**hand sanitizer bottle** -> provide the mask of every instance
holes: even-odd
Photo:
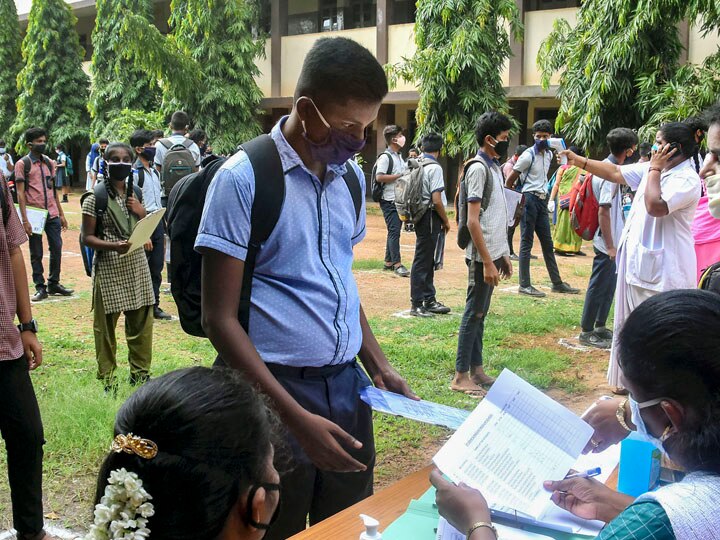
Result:
[[[382,536],[380,532],[378,532],[379,522],[375,519],[369,516],[360,513],[360,518],[362,519],[366,529],[360,536],[359,540],[381,540]]]

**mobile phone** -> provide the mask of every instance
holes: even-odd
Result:
[[[668,153],[674,149],[678,151],[673,155],[678,155],[681,151],[681,146],[679,143],[673,142],[675,143],[670,143],[667,151]]]

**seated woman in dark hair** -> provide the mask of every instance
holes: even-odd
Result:
[[[279,476],[273,465],[276,419],[260,395],[233,370],[194,367],[173,372],[147,382],[130,397],[117,414],[113,445],[99,472],[93,525],[85,540],[124,538],[151,538],[155,540],[253,540],[262,538],[275,517],[279,506]]]
[[[596,480],[578,478],[545,483],[556,504],[582,518],[602,520],[609,523],[598,536],[598,540],[711,540],[720,537],[720,296],[710,291],[679,290],[658,294],[640,305],[627,319],[619,339],[619,357],[625,384],[630,393],[627,401],[601,401],[592,410],[594,414],[585,418],[596,429],[591,444],[599,451],[629,435],[616,416],[618,402],[625,412],[625,424],[657,446],[688,473],[682,481],[643,495],[636,499],[617,493]],[[490,514],[484,497],[475,490],[450,484],[435,470],[431,479],[438,489],[437,500],[440,513],[463,532],[479,522],[490,522]],[[493,531],[483,525],[469,536],[468,540],[494,539]]]

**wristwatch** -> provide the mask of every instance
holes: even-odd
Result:
[[[27,323],[22,323],[16,326],[21,333],[26,331],[30,331],[34,333],[38,333],[38,325],[37,321],[33,318]]]
[[[630,399],[626,398],[625,400],[621,402],[616,411],[616,417],[621,426],[627,431],[630,432],[632,431],[628,425],[625,419],[626,407]]]

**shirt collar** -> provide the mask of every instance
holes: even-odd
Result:
[[[480,150],[479,150],[477,154],[477,156],[483,158],[490,167],[494,166],[492,165],[498,166],[500,165],[499,161],[495,158],[492,158],[485,153],[484,151]]]
[[[606,160],[613,164],[618,165],[618,161],[616,157],[612,154],[609,154]]]
[[[432,161],[437,162],[437,159],[433,156],[429,154],[425,153],[423,153],[423,157],[424,159],[428,159]]]
[[[40,162],[42,158],[38,158],[33,155],[31,151],[27,156],[28,156],[32,163]]]
[[[289,117],[289,114],[280,119],[278,123],[273,127],[270,134],[277,147],[280,156],[284,174],[286,174],[293,169],[299,167],[306,171],[310,176],[315,176],[306,166],[296,151],[287,140],[282,132],[282,128]],[[331,164],[327,164],[327,169],[335,174],[331,180],[339,176],[343,176],[347,171],[345,164],[339,165]]]

